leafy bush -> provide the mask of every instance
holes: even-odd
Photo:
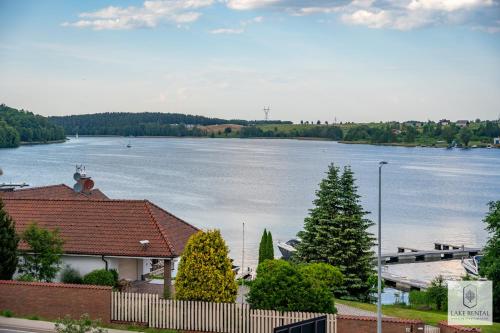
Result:
[[[27,282],[33,282],[37,280],[30,274],[26,273],[21,275],[20,275],[16,277],[17,282],[18,281]]]
[[[448,296],[448,291],[446,283],[443,277],[440,275],[433,280],[430,287],[426,291],[428,295],[430,302],[435,306],[437,310],[447,310]]]
[[[410,291],[409,296],[409,303],[410,307],[417,309],[423,310],[427,310],[431,309],[431,301],[430,301],[428,293],[425,291],[419,291],[413,290],[415,291]]]
[[[409,297],[409,301],[410,307],[423,310],[435,309],[440,311],[447,310],[448,291],[447,286],[443,277],[438,275],[431,283],[428,289],[424,291],[411,291]]]
[[[13,315],[12,311],[7,309],[3,310],[0,314],[5,317],[12,317]]]
[[[336,284],[342,281],[341,276],[336,268],[329,269],[321,265],[316,265],[312,267],[308,267],[304,265],[299,266],[283,260],[266,260],[258,266],[257,273],[257,277],[250,286],[250,291],[248,295],[247,301],[253,308],[270,310],[287,311],[302,311],[335,313],[333,292],[327,281],[321,281],[321,276],[326,276],[328,280]]]
[[[113,276],[114,283],[114,287],[117,287],[119,283],[119,274],[117,270],[113,268],[114,269],[110,269],[109,272],[111,272]]]
[[[72,268],[68,265],[63,269],[63,270],[61,274],[61,280],[63,283],[74,284],[79,284],[83,283],[83,281],[82,277],[78,271],[76,269]]]
[[[329,289],[332,294],[335,292],[336,288],[339,288],[343,283],[343,276],[338,268],[328,264],[324,263],[314,263],[310,264],[303,264],[298,266],[299,272],[303,274],[307,278],[311,279],[316,286],[317,287],[323,287]]]
[[[103,269],[98,269],[92,271],[84,276],[83,281],[84,284],[96,285],[111,286],[111,287],[115,286],[115,281],[113,273],[107,270]]]
[[[97,320],[91,320],[88,314],[84,314],[78,319],[73,319],[69,316],[67,316],[63,319],[58,319],[55,324],[55,328],[57,333],[105,333],[108,331],[99,327],[101,321]]]

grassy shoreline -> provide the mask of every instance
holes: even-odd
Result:
[[[447,321],[447,312],[431,310],[426,311],[414,309],[397,305],[382,305],[382,313],[387,316],[419,320],[423,320],[426,324],[435,326],[442,321]],[[367,311],[377,312],[377,309],[375,304],[364,303],[337,299],[336,303],[350,306]],[[500,323],[494,323],[490,326],[480,326],[482,333],[489,333],[500,332]]]

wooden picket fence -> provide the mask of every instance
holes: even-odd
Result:
[[[298,312],[284,312],[268,310],[260,310],[252,309],[246,304],[201,302],[193,301],[163,300],[157,294],[112,292],[112,321],[141,323],[150,327],[159,328],[224,333],[273,333],[273,328],[325,315],[320,313]],[[327,313],[327,333],[335,333],[335,316]]]

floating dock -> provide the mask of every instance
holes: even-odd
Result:
[[[398,247],[397,252],[395,253],[388,253],[382,254],[381,259],[383,265],[401,264],[410,263],[427,262],[468,258],[482,253],[482,248],[473,248],[462,246],[453,245],[441,243],[434,243],[434,250],[422,250],[405,247]],[[375,258],[373,263],[377,263],[377,259]]]
[[[423,290],[430,286],[428,282],[412,279],[394,274],[384,271],[382,274],[382,279],[385,283],[385,286],[404,291],[419,290]]]

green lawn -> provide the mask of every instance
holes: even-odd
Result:
[[[389,316],[410,319],[422,320],[427,324],[436,326],[441,321],[447,321],[447,312],[433,311],[435,310],[425,311],[406,308],[395,305],[383,305],[382,310],[382,314]],[[376,305],[372,304],[341,300],[336,300],[337,303],[343,304],[365,310],[376,312]],[[500,323],[495,323],[491,326],[481,326],[482,332],[485,333],[500,333]]]

